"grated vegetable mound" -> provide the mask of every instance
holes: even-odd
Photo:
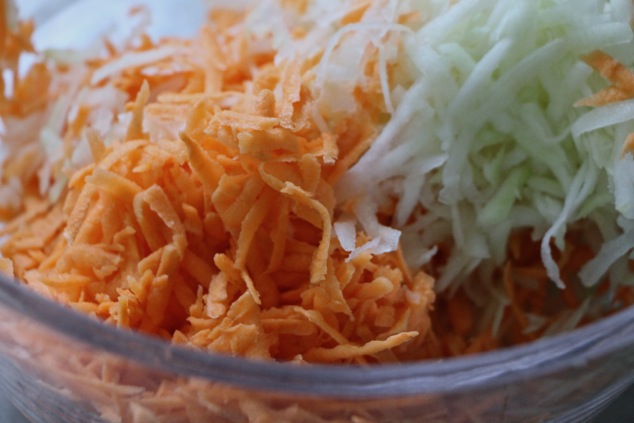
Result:
[[[11,3],[0,1],[0,60],[4,72],[0,89],[0,214],[4,220],[1,268],[40,293],[110,323],[162,337],[176,343],[250,358],[333,363],[389,362],[473,353],[538,339],[591,321],[633,303],[628,255],[634,246],[632,187],[632,73],[626,69],[633,41],[630,0],[268,1],[210,9],[208,19],[195,38],[153,38],[137,29],[123,42],[107,40],[98,52],[33,51],[33,24],[17,22]],[[134,8],[129,17],[143,22],[144,8]],[[19,65],[26,57],[34,63],[25,70]]]
[[[6,162],[4,178],[17,178],[24,197],[21,204],[4,208],[4,213],[18,212],[2,231],[8,235],[1,252],[18,278],[36,291],[110,323],[167,338],[173,342],[251,358],[323,362],[386,362],[416,358],[430,326],[428,312],[433,300],[432,279],[424,273],[409,270],[398,251],[350,256],[332,234],[336,211],[333,185],[355,160],[373,132],[373,117],[361,111],[349,114],[334,131],[320,131],[310,113],[312,102],[310,61],[297,59],[277,62],[268,37],[247,33],[243,13],[218,9],[196,39],[152,41],[145,36],[121,50],[110,44],[106,55],[84,63],[77,69],[39,61],[16,86],[44,88],[50,97],[29,111],[13,110],[6,114],[7,139],[34,114],[42,117],[40,133],[11,152],[13,165],[23,157],[32,165],[19,167],[15,175]],[[23,107],[31,94],[16,90],[10,100]],[[360,232],[355,242],[362,243],[368,237]]]

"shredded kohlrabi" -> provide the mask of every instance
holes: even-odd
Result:
[[[581,221],[593,222],[602,236],[592,239],[596,257],[582,268],[580,279],[587,285],[595,285],[614,263],[634,246],[634,239],[626,222],[634,217],[634,162],[631,155],[621,157],[620,152],[626,137],[634,128],[632,101],[593,110],[574,106],[576,102],[606,85],[581,58],[598,49],[626,59],[632,50],[632,3],[628,0],[467,0],[459,1],[405,1],[427,19],[411,33],[402,33],[403,48],[390,65],[396,69],[387,106],[395,109],[373,145],[339,183],[340,198],[357,195],[372,199],[378,205],[396,201],[394,226],[400,230],[404,253],[410,264],[417,267],[429,261],[439,245],[450,244],[450,253],[438,273],[437,290],[441,291],[492,278],[492,272],[506,261],[506,246],[513,229],[530,228],[533,239],[541,241],[541,258],[550,279],[563,289],[565,282],[560,274],[554,249],[563,251],[567,232]],[[356,210],[365,232],[380,238],[377,220],[370,224],[363,210]],[[342,55],[349,47],[343,39],[330,56]],[[329,84],[326,64],[324,85]]]

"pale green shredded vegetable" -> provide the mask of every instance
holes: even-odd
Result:
[[[338,185],[341,197],[354,194],[371,198],[376,207],[397,200],[394,226],[401,231],[401,242],[409,263],[416,267],[427,264],[440,244],[450,245],[450,255],[442,268],[436,270],[438,291],[455,290],[458,286],[471,285],[470,292],[487,299],[492,316],[503,309],[504,297],[493,295],[494,273],[505,263],[508,238],[515,229],[530,228],[534,240],[541,240],[541,258],[550,278],[559,288],[576,281],[563,281],[554,251],[564,249],[565,235],[574,227],[591,227],[587,240],[598,255],[586,264],[577,277],[586,287],[595,285],[607,275],[621,284],[634,282],[626,267],[627,255],[634,245],[634,237],[631,232],[634,215],[634,163],[631,156],[619,157],[625,137],[633,130],[634,103],[629,101],[593,110],[573,104],[607,85],[581,58],[598,48],[627,63],[633,59],[632,2],[627,0],[465,0],[461,1],[415,1],[405,3],[429,19],[413,33],[402,35],[404,46],[392,61],[399,77],[392,81],[389,95],[395,111],[375,143]],[[367,227],[368,213],[360,207],[356,214],[367,232],[382,240],[380,233]],[[344,51],[352,47],[342,40],[337,49]]]

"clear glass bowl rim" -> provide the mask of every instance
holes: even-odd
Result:
[[[40,295],[13,279],[0,275],[0,305],[56,333],[88,346],[99,352],[107,352],[117,357],[136,362],[152,370],[184,377],[194,377],[214,383],[224,383],[238,388],[277,392],[283,394],[359,399],[466,393],[539,378],[543,376],[583,365],[589,361],[604,358],[634,344],[634,331],[624,337],[619,332],[634,325],[634,307],[627,308],[613,315],[569,332],[522,345],[470,356],[408,363],[361,366],[278,363],[271,361],[257,361],[174,345],[164,340],[116,327],[75,311]]]

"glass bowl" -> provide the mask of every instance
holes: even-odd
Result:
[[[522,422],[541,421],[578,422],[590,420],[634,381],[634,307],[577,330],[522,346],[466,357],[396,365],[364,366],[301,365],[252,361],[176,346],[160,340],[107,325],[38,296],[16,281],[0,276],[0,391],[28,418],[35,422],[262,422]],[[77,37],[73,30],[63,31],[65,21],[49,17],[54,3],[24,1],[22,5],[37,19],[47,23],[36,36],[35,43],[71,47],[72,42],[90,42],[87,37]],[[80,16],[99,3],[108,5],[113,20],[127,2],[55,0],[59,7],[74,7]],[[80,25],[97,35],[108,28],[102,15],[92,13]],[[172,6],[172,13],[177,2],[155,0]]]
[[[105,324],[41,297],[14,281],[0,276],[0,389],[31,421],[38,422],[405,422],[519,422],[542,421],[574,422],[589,421],[634,381],[634,308],[630,308],[595,323],[570,332],[522,346],[466,357],[396,365],[356,366],[301,365],[252,361],[175,346],[163,341]]]

